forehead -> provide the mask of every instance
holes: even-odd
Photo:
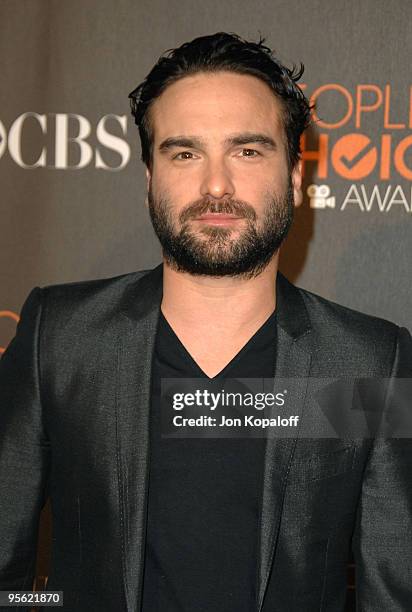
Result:
[[[224,140],[224,135],[247,131],[265,133],[275,138],[283,137],[281,117],[282,110],[280,102],[266,83],[254,76],[222,71],[215,73],[200,73],[182,78],[169,86],[152,104],[150,110],[150,120],[155,144],[174,134],[196,134],[206,140]]]

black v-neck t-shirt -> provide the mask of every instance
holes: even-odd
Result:
[[[150,438],[151,444],[142,612],[252,612],[256,610],[259,537],[265,440],[261,438],[187,438],[173,439],[161,437],[160,401],[160,382],[162,378],[208,378],[193,359],[178,338],[164,316],[160,312],[152,369],[151,426]],[[276,316],[274,312],[233,359],[213,380],[220,381],[229,378],[270,378],[274,376],[275,360]]]

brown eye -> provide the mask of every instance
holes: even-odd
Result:
[[[256,157],[260,154],[255,150],[251,149],[243,149],[242,151],[242,155],[245,157]]]
[[[191,152],[185,151],[177,154],[174,158],[174,159],[183,160],[193,159],[193,155]]]

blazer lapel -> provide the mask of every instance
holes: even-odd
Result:
[[[277,297],[277,319],[278,323],[276,353],[275,378],[293,378],[293,414],[299,415],[299,423],[304,410],[308,376],[310,372],[311,356],[311,326],[304,302],[297,288],[291,284],[278,272],[276,293]],[[272,568],[277,541],[288,474],[299,432],[298,429],[295,438],[267,438],[263,480],[263,492],[260,531],[260,549],[258,583],[258,611],[261,612]]]
[[[123,571],[128,612],[140,611],[143,575],[149,464],[149,429],[151,386],[151,366],[162,293],[162,266],[159,266],[132,285],[124,297],[122,307],[122,320],[119,332],[118,352],[117,401],[117,465],[119,486]]]

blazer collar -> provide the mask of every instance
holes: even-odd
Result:
[[[121,306],[121,312],[131,319],[140,320],[149,317],[154,312],[159,309],[162,298],[163,290],[163,264],[161,264],[139,277],[136,281],[131,283],[126,290],[123,296]]]
[[[163,292],[163,264],[160,264],[130,285],[123,297],[121,311],[131,319],[139,320],[148,316],[160,308]],[[299,290],[285,278],[279,271],[276,280],[276,307],[278,324],[291,338],[296,339],[310,331],[311,327],[309,316],[303,299]]]

